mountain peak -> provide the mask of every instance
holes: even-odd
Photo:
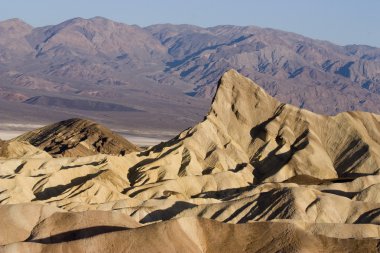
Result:
[[[118,24],[118,22],[99,16],[95,16],[97,17],[87,18],[78,17],[70,19],[59,24],[56,26],[61,26],[65,27],[73,25],[80,25],[78,26],[91,25],[95,27],[98,26],[101,28],[101,26],[107,25]],[[130,25],[124,24],[122,25],[127,26],[129,26]]]
[[[18,18],[11,18],[13,19],[9,19],[1,21],[0,20],[0,25],[18,25],[27,26],[31,28],[33,27],[27,23],[23,20]]]
[[[220,118],[224,118],[229,119],[231,113],[245,118],[250,117],[254,110],[257,111],[273,113],[280,104],[281,103],[272,97],[261,87],[250,79],[244,76],[233,69],[231,69],[223,74],[223,75],[219,81],[216,93],[214,97],[209,115],[211,114]]]
[[[251,89],[258,90],[256,91],[262,94],[259,94],[266,97],[270,97],[270,96],[261,86],[254,82],[249,78],[246,77],[234,69],[230,69],[224,73],[220,79],[218,86],[226,86],[230,89]]]
[[[0,32],[2,31],[6,31],[12,33],[28,33],[32,31],[33,27],[24,21],[20,19],[16,18],[11,19],[5,20],[0,22]]]

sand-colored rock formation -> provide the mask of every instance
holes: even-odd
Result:
[[[46,152],[26,142],[22,141],[4,141],[0,140],[0,159],[5,159],[5,158],[9,159],[16,158],[51,158],[51,156]]]
[[[250,80],[231,70],[223,75],[209,113],[201,123],[184,131],[173,139],[140,152],[132,152],[124,156],[101,154],[95,150],[88,157],[88,143],[94,143],[90,134],[86,135],[91,141],[81,140],[73,127],[60,124],[34,131],[16,140],[27,140],[43,149],[51,147],[58,151],[60,143],[69,143],[74,139],[78,144],[64,153],[49,152],[53,155],[68,156],[74,154],[81,157],[32,158],[23,156],[0,159],[0,216],[5,217],[3,226],[12,228],[15,234],[4,236],[0,243],[0,252],[24,251],[37,252],[152,252],[377,252],[380,244],[380,199],[377,195],[380,183],[380,115],[358,112],[341,113],[335,116],[323,116],[279,102]],[[23,213],[16,224],[17,212]]]
[[[231,70],[222,77],[210,111],[205,120],[194,127],[183,132],[174,139],[166,143],[161,144],[139,154],[140,160],[129,171],[131,183],[135,186],[183,176],[197,176],[221,173],[247,172],[251,177],[246,178],[246,184],[269,182],[281,182],[299,175],[306,175],[320,179],[345,178],[354,178],[360,175],[366,175],[377,174],[380,167],[380,116],[374,114],[359,112],[342,113],[332,117],[319,115],[310,112],[290,105],[280,103],[271,97],[261,88],[250,80]]]
[[[266,222],[232,225],[199,218],[184,218],[133,229],[124,222],[121,217],[117,217],[118,226],[97,226],[80,229],[45,237],[40,238],[38,231],[25,242],[9,244],[0,248],[1,252],[109,252],[242,252],[350,252],[377,252],[377,240],[372,239],[336,238],[319,235],[312,232],[306,232],[303,228],[291,223],[276,223]],[[97,223],[102,223],[103,213]],[[54,218],[48,217],[47,222]]]
[[[99,153],[113,155],[124,155],[131,152],[140,150],[139,148],[122,137],[103,126],[89,120],[77,119],[69,119],[29,132],[18,137],[14,140],[26,141],[37,147],[41,148],[55,157],[63,156],[66,157],[75,157],[98,154]]]

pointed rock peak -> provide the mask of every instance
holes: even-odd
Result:
[[[244,114],[251,113],[253,109],[267,110],[271,114],[281,103],[266,93],[266,91],[250,79],[242,75],[235,70],[232,69],[223,74],[218,84],[217,90],[212,103],[210,114],[217,114],[222,115],[231,110],[235,113]]]
[[[109,129],[92,121],[84,119],[73,118],[56,123],[24,134],[16,138],[16,140],[29,142],[33,145],[42,149],[54,156],[61,156],[74,157],[98,154],[123,155],[140,149],[121,136],[113,132]]]
[[[233,89],[251,89],[260,90],[261,93],[266,93],[262,95],[269,96],[265,91],[264,89],[250,79],[244,76],[235,70],[234,69],[230,69],[224,73],[219,82],[219,86],[227,86]]]

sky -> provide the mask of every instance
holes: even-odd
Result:
[[[136,24],[140,26],[146,26],[159,23],[190,24],[206,27],[226,24],[237,25],[253,25],[263,27],[268,27],[298,33],[312,38],[330,41],[340,45],[355,44],[363,44],[380,47],[380,0],[248,0],[102,0],[0,0],[0,21],[12,18],[19,18],[36,27],[55,24],[76,17],[90,18],[96,16],[100,16],[128,24]]]

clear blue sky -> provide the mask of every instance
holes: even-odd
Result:
[[[0,0],[0,20],[12,18],[20,18],[34,26],[42,26],[50,24],[56,24],[74,17],[81,17],[88,18],[96,16],[102,16],[117,21],[129,24],[136,24],[142,26],[158,23],[171,23],[178,24],[183,23],[199,25],[205,27],[223,24],[246,25],[252,25],[275,28],[298,33],[309,37],[331,41],[340,44],[365,44],[380,47],[380,0],[249,0],[101,0]]]

